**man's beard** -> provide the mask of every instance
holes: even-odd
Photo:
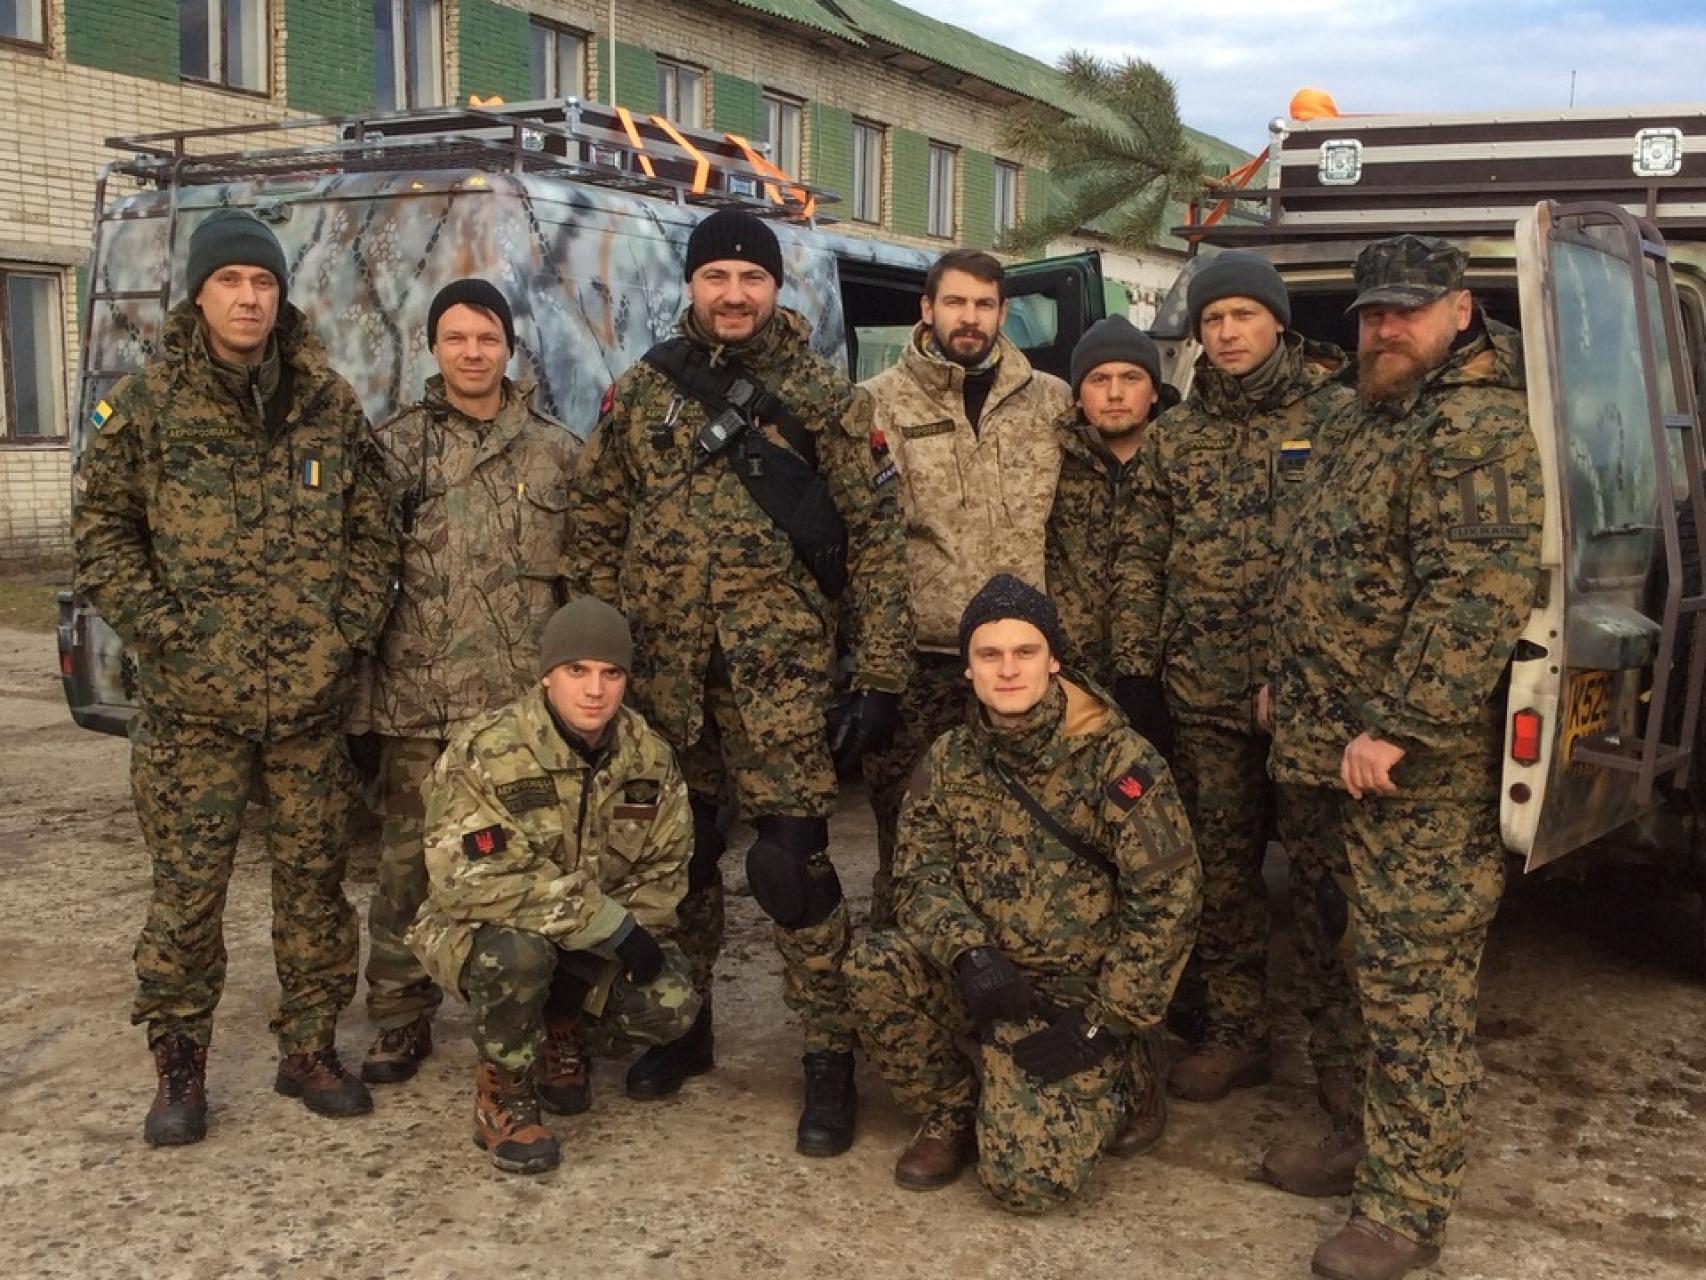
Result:
[[[973,326],[963,326],[946,335],[937,329],[936,334],[937,344],[943,355],[952,362],[971,368],[981,364],[995,347],[996,337]],[[953,345],[956,339],[975,337],[980,345],[975,351],[967,351]]]
[[[1450,348],[1450,337],[1435,350],[1425,350],[1407,341],[1361,348],[1358,353],[1357,387],[1359,402],[1365,408],[1381,404],[1392,404],[1406,399],[1422,380],[1443,363]],[[1393,357],[1382,361],[1381,356]]]

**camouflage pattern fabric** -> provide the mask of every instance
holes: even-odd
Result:
[[[1125,1063],[1117,1056],[1057,1083],[1044,1084],[1015,1066],[1009,1050],[1018,1039],[1046,1025],[1039,1020],[997,1026],[991,1043],[976,1046],[977,1073],[959,1043],[975,1033],[953,980],[898,931],[882,930],[864,937],[851,951],[844,968],[860,1020],[863,1046],[902,1107],[917,1114],[975,1113],[979,1180],[1003,1208],[1019,1213],[1040,1213],[1064,1203],[1080,1191],[1093,1172],[1120,1118],[1116,1088]]]
[[[369,956],[366,970],[368,1019],[380,1030],[404,1027],[422,1017],[430,1018],[442,1001],[442,991],[433,983],[404,939],[429,891],[424,855],[425,813],[424,789],[446,742],[433,738],[387,738],[383,740],[379,772],[382,852],[368,912]]]
[[[1343,821],[1347,798],[1342,791],[1281,784],[1275,788],[1279,833],[1289,858],[1289,882],[1298,960],[1296,987],[1298,1005],[1309,1026],[1309,1055],[1317,1073],[1338,1069],[1351,1070],[1360,1080],[1367,1041],[1352,975],[1353,932],[1350,927],[1348,899],[1352,886]]]
[[[692,822],[685,787],[667,744],[632,709],[621,707],[596,753],[572,748],[557,728],[542,690],[537,689],[459,730],[435,766],[426,791],[426,860],[430,892],[406,938],[431,977],[447,990],[458,990],[476,931],[487,923],[541,936],[563,949],[601,958],[600,981],[587,999],[594,1014],[618,969],[612,941],[631,919],[647,929],[666,932],[674,927],[692,843]]]
[[[1057,423],[1062,452],[1060,473],[1046,527],[1045,568],[1048,591],[1058,610],[1068,647],[1062,661],[1109,688],[1120,674],[1113,661],[1113,597],[1117,563],[1123,551],[1120,533],[1133,529],[1137,457],[1121,464],[1074,405]]]
[[[876,819],[879,863],[873,878],[869,920],[872,928],[893,925],[893,863],[900,813],[909,782],[928,749],[942,735],[963,722],[973,701],[964,661],[958,656],[920,650],[900,703],[899,724],[894,740],[884,749],[867,753],[860,765]]]
[[[146,709],[130,721],[132,795],[154,876],[148,914],[134,954],[139,985],[132,1022],[147,1025],[150,1042],[179,1033],[206,1047],[227,970],[221,920],[241,826],[252,792],[267,811],[267,845],[271,884],[273,950],[282,997],[270,1026],[284,1055],[332,1045],[338,1016],[355,994],[359,942],[356,917],[343,892],[348,811],[355,784],[341,732],[335,726],[257,741],[245,734],[208,724],[177,721]]]
[[[214,726],[261,741],[342,720],[351,700],[355,654],[371,650],[386,616],[397,549],[381,462],[355,394],[333,369],[302,313],[285,303],[275,333],[280,372],[277,394],[266,403],[242,370],[222,370],[207,352],[196,308],[186,301],[172,312],[160,357],[114,387],[109,413],[89,441],[76,472],[76,585],[137,655],[140,703],[177,721]]]
[[[535,682],[539,631],[556,606],[567,598],[558,572],[568,540],[568,489],[579,442],[560,424],[533,408],[534,385],[503,380],[503,407],[491,423],[476,422],[449,405],[440,376],[427,381],[425,397],[376,428],[391,489],[403,513],[400,592],[372,665],[371,707],[352,719],[352,732],[372,731],[398,738],[447,738],[454,729],[520,695]]]
[[[1044,583],[1044,534],[1060,465],[1060,446],[1054,424],[1072,400],[1064,381],[1033,369],[1021,350],[1003,334],[997,341],[998,371],[975,431],[965,414],[963,366],[922,349],[930,327],[919,323],[896,366],[860,384],[873,400],[870,447],[896,467],[905,522],[905,554],[919,646],[957,654],[957,621],[973,594],[995,573],[1008,572],[1041,589]]]
[[[521,1076],[531,1071],[541,1054],[545,1038],[544,1014],[548,1003],[580,1002],[586,986],[577,973],[577,956],[539,934],[488,923],[477,930],[460,987],[470,1006],[475,1044],[482,1058]],[[594,1050],[610,1053],[631,1045],[651,1046],[677,1040],[690,1029],[702,1003],[689,978],[687,962],[679,948],[666,939],[659,944],[664,956],[664,970],[650,983],[638,984],[619,974],[609,984],[607,994],[596,1014],[580,1009],[579,1032]]]

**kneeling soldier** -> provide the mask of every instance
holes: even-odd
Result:
[[[967,724],[938,738],[915,776],[900,821],[895,864],[896,929],[871,935],[848,955],[845,970],[867,1051],[903,1105],[924,1115],[923,1125],[896,1164],[896,1182],[915,1190],[945,1185],[976,1157],[981,1179],[1004,1209],[1040,1213],[1077,1193],[1120,1128],[1122,1066],[1134,1038],[1159,1025],[1189,950],[1201,904],[1201,869],[1178,795],[1162,758],[1125,723],[1108,697],[1059,676],[1060,624],[1051,601],[1013,577],[998,574],[972,599],[959,623],[959,645],[980,710]],[[980,1041],[981,1084],[955,1038],[974,1034]]]
[[[542,632],[540,666],[543,688],[475,721],[451,739],[426,788],[426,862],[432,887],[407,939],[434,980],[468,1000],[481,1059],[476,1081],[475,1140],[501,1170],[542,1173],[560,1161],[557,1140],[540,1121],[539,1106],[564,1115],[586,1110],[590,1101],[580,1040],[665,1045],[689,1031],[700,1008],[683,953],[651,930],[674,926],[693,844],[687,791],[668,745],[622,702],[632,655],[631,633],[621,613],[583,596],[554,613]]]

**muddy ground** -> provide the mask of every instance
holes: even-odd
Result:
[[[858,1145],[841,1160],[807,1161],[791,1151],[798,1095],[797,1040],[780,1000],[776,963],[750,898],[738,898],[717,998],[719,1067],[667,1104],[633,1104],[620,1094],[620,1062],[599,1064],[593,1113],[557,1123],[567,1157],[559,1172],[530,1181],[497,1174],[468,1140],[472,1051],[463,1010],[448,1006],[437,1025],[440,1049],[413,1084],[382,1091],[370,1118],[329,1122],[270,1092],[275,1049],[264,1027],[276,990],[269,957],[267,885],[258,845],[245,843],[226,914],[231,970],[211,1058],[212,1134],[200,1147],[150,1151],[139,1134],[153,1079],[141,1032],[128,1025],[131,944],[143,914],[149,873],[129,804],[125,742],[75,729],[63,707],[49,634],[0,631],[0,1119],[6,1154],[0,1161],[0,1277],[489,1276],[501,1272],[579,1277],[960,1277],[1169,1279],[1306,1276],[1311,1248],[1344,1217],[1346,1202],[1295,1200],[1251,1180],[1263,1146],[1317,1124],[1293,1023],[1276,1082],[1213,1107],[1175,1106],[1168,1135],[1151,1156],[1103,1166],[1082,1201],[1044,1220],[1013,1219],[994,1209],[971,1177],[939,1193],[906,1193],[891,1182],[891,1164],[910,1127],[867,1071]],[[1622,872],[1571,883],[1521,881],[1508,896],[1490,950],[1481,1019],[1487,1077],[1467,1193],[1436,1274],[1485,1280],[1697,1277],[1706,1272],[1706,998],[1688,966],[1699,904],[1678,886]],[[874,838],[861,796],[849,795],[834,825],[835,848],[850,886],[867,884]],[[371,1034],[358,1000],[340,1030],[346,1058],[358,1059]],[[1274,951],[1282,976],[1289,948],[1282,930]],[[369,885],[351,883],[350,896],[364,909]]]

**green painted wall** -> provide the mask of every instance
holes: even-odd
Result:
[[[316,114],[339,115],[372,109],[374,102],[374,20],[371,0],[285,0],[285,18],[288,35],[285,51],[286,101],[291,108]]]
[[[961,169],[961,195],[959,241],[965,246],[986,249],[992,247],[995,241],[994,222],[994,159],[990,154],[963,148],[958,156]]]
[[[1027,166],[1023,171],[1024,179],[1023,207],[1021,211],[1023,218],[1037,219],[1047,215],[1051,200],[1051,180],[1047,170]]]
[[[64,0],[67,59],[73,63],[168,82],[177,82],[180,74],[178,5],[175,0]]]
[[[752,142],[765,141],[766,121],[760,86],[752,82],[720,72],[714,72],[712,79],[712,124],[717,131],[737,134]]]
[[[926,235],[928,222],[928,140],[923,134],[900,128],[892,130],[892,168],[891,181],[893,230],[900,235],[921,236]]]
[[[651,114],[659,112],[657,77],[658,73],[657,56],[651,51],[618,41],[616,57],[616,94],[614,105],[624,106],[632,111]],[[598,42],[599,77],[598,101],[612,103],[609,76],[609,41],[604,39]]]
[[[472,94],[486,98],[496,94],[511,102],[524,101],[532,97],[531,51],[528,13],[502,5],[489,0],[461,0],[459,22],[460,100],[466,102]]]
[[[851,197],[853,181],[852,116],[850,112],[814,102],[808,106],[811,118],[811,157],[810,180],[816,186],[838,195],[844,206],[828,206],[826,211],[847,216],[845,204]]]

